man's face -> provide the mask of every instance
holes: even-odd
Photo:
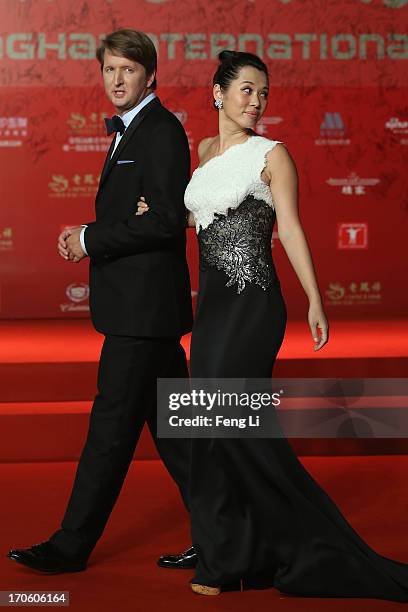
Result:
[[[148,90],[154,79],[154,74],[147,77],[145,67],[133,60],[105,51],[103,68],[102,72],[103,76],[105,91],[109,99],[115,107],[117,114],[122,115],[129,110],[135,107],[140,101],[144,99],[149,92]]]

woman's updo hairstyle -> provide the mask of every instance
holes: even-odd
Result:
[[[240,69],[248,66],[253,67],[263,72],[269,78],[267,66],[257,55],[251,53],[226,50],[224,50],[219,53],[218,58],[220,62],[213,78],[213,85],[219,84],[222,90],[227,90],[233,80],[235,80],[238,76]]]

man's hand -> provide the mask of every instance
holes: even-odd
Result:
[[[70,229],[70,235],[65,239],[66,245],[66,249],[68,253],[68,259],[73,262],[77,263],[86,256],[86,255],[81,246],[80,241],[80,234],[82,230],[82,227]]]
[[[69,260],[69,254],[66,241],[71,234],[74,230],[81,229],[78,225],[74,227],[68,227],[64,229],[61,233],[58,238],[57,245],[57,249],[60,256],[65,260]]]

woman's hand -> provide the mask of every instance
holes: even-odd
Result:
[[[149,206],[148,205],[145,201],[145,199],[142,195],[140,198],[140,199],[137,204],[138,208],[137,212],[133,213],[136,215],[142,215],[148,211],[149,210]]]
[[[320,350],[328,341],[329,327],[328,322],[321,303],[317,304],[311,303],[309,307],[308,320],[312,335],[313,339],[315,342],[314,351]],[[318,329],[320,330],[320,336],[319,338]]]

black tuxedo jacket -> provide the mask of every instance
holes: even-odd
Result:
[[[184,204],[184,194],[190,175],[190,157],[188,141],[184,130],[178,119],[155,98],[138,113],[126,130],[112,158],[113,140],[102,172],[96,200],[96,221],[89,223],[85,233],[85,243],[90,259],[90,306],[92,319],[96,329],[105,334],[147,337],[176,337],[191,330],[192,321],[191,290],[186,255],[186,214]],[[151,210],[141,216],[135,216],[139,197],[144,195]]]

